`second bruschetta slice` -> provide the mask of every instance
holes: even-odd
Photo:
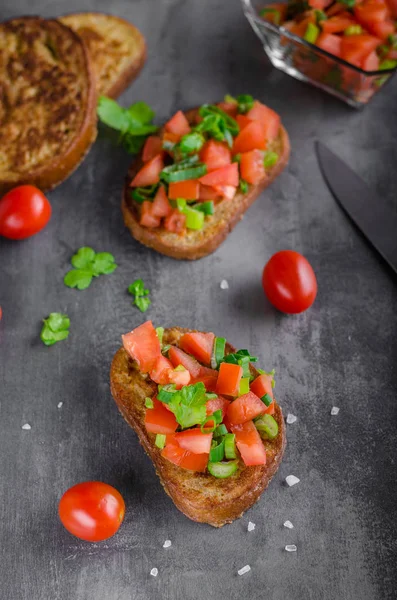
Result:
[[[199,259],[213,252],[224,240],[259,194],[280,174],[287,164],[290,152],[289,139],[278,114],[250,96],[240,96],[236,99],[230,97],[216,105],[205,105],[185,113],[178,111],[165,125],[157,135],[148,138],[138,159],[132,164],[127,176],[123,193],[122,208],[125,223],[137,240],[161,253],[177,259]]]

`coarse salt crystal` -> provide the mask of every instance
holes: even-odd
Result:
[[[229,289],[229,285],[227,280],[223,279],[225,280],[222,280],[220,284],[220,288],[224,290]]]
[[[293,475],[288,475],[285,480],[288,485],[290,487],[295,485],[300,482],[300,479]]]
[[[255,528],[255,524],[253,522],[249,521],[247,529],[249,532],[253,531]]]
[[[297,546],[293,544],[291,545],[287,545],[285,546],[285,550],[288,552],[296,552],[297,550]]]
[[[23,426],[22,424],[22,429],[25,430],[31,430],[31,425],[27,423],[26,422]]]
[[[288,413],[286,420],[287,424],[292,424],[296,422],[297,421],[297,417],[294,415],[290,413]]]
[[[243,575],[251,570],[251,567],[248,565],[245,566],[238,570],[238,575]]]
[[[170,540],[166,540],[163,545],[163,548],[167,548],[171,546],[171,542]]]
[[[338,414],[340,409],[338,407],[334,406],[333,408],[332,406],[331,413],[329,413],[333,416],[337,415]]]
[[[158,573],[158,569],[156,568],[152,568],[150,572],[150,575],[154,577],[157,577]]]
[[[287,520],[288,521],[285,521],[283,525],[285,525],[283,526],[290,529],[294,528],[294,527],[291,521]]]
[[[62,407],[63,403],[64,402],[60,402],[57,404],[57,408],[60,409]]]

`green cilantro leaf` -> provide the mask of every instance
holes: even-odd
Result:
[[[148,296],[149,290],[145,288],[144,283],[142,279],[138,279],[128,286],[128,292],[135,297],[134,298],[133,305],[137,306],[141,312],[146,312],[150,305],[151,301]]]
[[[178,423],[180,424],[182,428],[187,428],[197,424],[201,424],[206,419],[206,405],[207,399],[205,387],[201,381],[196,384],[185,386],[180,390],[174,393],[169,401],[168,406],[174,414]]]
[[[136,127],[143,125],[150,124],[153,119],[155,115],[154,111],[144,102],[137,102],[126,109],[131,123]]]
[[[81,247],[76,254],[72,256],[71,260],[71,264],[77,269],[82,269],[89,268],[95,257],[95,252],[92,248],[88,247]]]
[[[70,271],[65,275],[64,279],[64,283],[67,287],[74,288],[81,290],[88,288],[91,283],[93,275],[92,270],[75,269]]]
[[[114,261],[113,255],[107,252],[96,253],[91,247],[81,247],[71,259],[71,263],[75,268],[67,273],[64,278],[65,285],[69,287],[81,290],[88,288],[93,278],[103,274],[111,274],[117,267]]]
[[[114,129],[124,132],[128,130],[130,122],[130,119],[128,115],[128,110],[122,107],[114,100],[107,97],[102,96],[98,98],[97,114],[100,120],[105,124]]]
[[[146,296],[137,296],[134,301],[133,304],[137,306],[142,313],[146,312],[149,307],[151,303],[151,300]]]
[[[40,337],[43,343],[48,346],[52,345],[59,341],[66,339],[69,335],[70,320],[67,315],[59,313],[51,313],[48,318],[43,320],[43,326],[41,332]]]
[[[95,255],[92,265],[93,274],[96,276],[103,274],[109,274],[113,272],[117,267],[115,260],[113,255],[107,252],[100,252]]]

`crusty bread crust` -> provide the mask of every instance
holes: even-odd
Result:
[[[253,203],[262,191],[268,187],[284,169],[288,162],[290,151],[290,144],[288,135],[285,129],[281,125],[279,137],[272,145],[270,149],[275,150],[279,155],[279,159],[266,178],[258,184],[251,186],[247,194],[237,193],[232,201],[226,199],[216,204],[215,215],[210,218],[206,218],[202,231],[188,231],[184,234],[171,233],[162,228],[150,229],[139,224],[139,213],[136,204],[131,196],[130,182],[142,165],[141,155],[132,164],[127,175],[123,192],[122,205],[122,211],[125,223],[135,239],[147,246],[161,253],[176,259],[183,259],[194,260],[202,258],[215,251],[230,233],[246,211]],[[197,114],[197,108],[186,113],[189,122],[194,124]]]
[[[135,362],[130,358],[124,348],[120,348],[113,358],[110,375],[111,391],[114,399],[127,423],[135,430],[144,449],[152,460],[163,487],[180,511],[192,520],[218,527],[231,522],[238,518],[257,501],[277,470],[282,459],[286,443],[285,426],[281,409],[277,403],[274,417],[279,425],[279,433],[276,439],[263,441],[267,455],[267,464],[263,466],[246,467],[240,459],[237,474],[225,479],[217,479],[207,473],[192,472],[177,467],[161,456],[161,452],[155,445],[155,435],[147,432],[144,424],[145,412],[145,397],[152,397],[157,391],[157,386],[150,378],[140,373]],[[189,330],[179,328],[165,329],[163,341],[167,344],[178,345],[181,336]],[[227,345],[227,352],[235,351],[234,347]],[[258,374],[252,366],[252,373]]]
[[[102,13],[92,12],[84,12],[65,15],[58,20],[73,29],[84,41],[88,49],[96,77],[98,95],[103,95],[113,98],[117,98],[132,82],[138,75],[146,60],[146,43],[142,34],[134,25],[119,17]]]
[[[35,185],[43,190],[50,190],[67,178],[80,164],[96,137],[96,89],[90,61],[85,45],[73,31],[56,20],[45,20],[38,17],[23,17],[0,23],[0,194],[17,185],[27,183]]]

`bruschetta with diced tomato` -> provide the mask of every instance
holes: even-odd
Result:
[[[238,518],[257,501],[277,470],[282,458],[286,442],[283,415],[274,395],[274,371],[266,372],[252,366],[258,360],[247,350],[236,350],[226,340],[210,332],[202,332],[178,328],[167,329],[155,328],[150,320],[122,336],[123,344],[114,357],[111,368],[111,391],[122,415],[136,432],[143,447],[152,460],[165,490],[180,511],[193,520],[219,527]]]
[[[179,259],[198,259],[212,252],[220,245],[256,198],[281,172],[287,164],[290,148],[288,136],[281,123],[280,116],[272,109],[248,95],[242,95],[235,98],[226,95],[225,101],[214,105],[207,104],[186,113],[178,110],[156,135],[148,137],[140,155],[131,166],[127,176],[123,193],[122,209],[125,223],[137,240],[163,254]]]

